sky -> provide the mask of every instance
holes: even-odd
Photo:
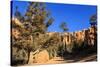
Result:
[[[92,15],[97,14],[97,6],[91,5],[80,5],[76,4],[78,5],[74,4],[63,4],[59,3],[61,4],[55,3],[46,3],[46,8],[50,13],[52,18],[53,16],[54,20],[54,21],[52,25],[48,28],[47,32],[63,32],[63,30],[59,27],[62,22],[66,22],[69,30],[66,32],[73,32],[78,31],[89,28],[90,27],[89,20]],[[18,9],[22,14],[23,16],[26,11],[28,4],[27,2],[23,1],[14,1],[12,5],[12,15],[14,15],[16,5],[17,7],[18,5]]]

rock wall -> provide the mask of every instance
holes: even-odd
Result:
[[[49,59],[49,55],[47,51],[48,50],[43,50],[39,52],[34,55],[34,52],[31,52],[30,54],[30,58],[28,64],[39,63],[46,63]]]
[[[94,27],[89,27],[89,28],[84,30],[71,33],[64,33],[63,38],[63,43],[67,45],[71,44],[72,43],[74,42],[72,41],[78,42],[76,43],[81,42],[85,42],[86,45],[94,46],[97,40],[97,30],[96,26],[92,26]]]

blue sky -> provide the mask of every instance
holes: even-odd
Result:
[[[54,31],[59,32],[63,32],[62,28],[61,30],[59,26],[62,22],[66,22],[68,26],[69,29],[68,32],[72,32],[88,28],[90,26],[89,22],[89,18],[92,17],[90,16],[97,13],[97,7],[95,6],[90,5],[92,6],[89,5],[81,5],[69,4],[65,4],[51,3],[46,3],[46,9],[50,11],[51,15],[54,19],[54,20],[53,24],[49,27],[47,31],[50,32],[56,32]],[[24,1],[15,1],[13,2],[13,6],[12,10],[13,10],[12,14],[14,14],[15,10],[15,7],[18,6],[18,10],[24,15],[25,12],[27,8],[28,3]]]

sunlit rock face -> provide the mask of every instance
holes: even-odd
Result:
[[[12,27],[11,32],[12,36],[16,39],[20,38],[20,35],[21,33],[19,29],[20,27],[23,27],[23,24],[16,18],[12,18]],[[18,27],[19,27],[19,28],[18,28]]]
[[[12,31],[12,37],[13,35],[16,39],[19,38],[20,34],[20,31],[17,29],[13,28]]]
[[[74,36],[75,35],[76,42],[83,41],[84,41],[85,35],[84,36],[85,32],[83,31],[77,31],[79,32],[75,32]]]
[[[79,31],[72,33],[64,33],[63,38],[63,43],[68,45],[69,44],[70,44],[74,41],[78,43],[79,42],[81,41],[84,42],[86,41],[88,45],[92,45],[90,46],[94,45],[95,41],[95,39],[97,39],[96,35],[97,37],[96,27],[91,27],[88,29],[84,29],[86,30]]]
[[[41,63],[39,64],[44,63],[46,63],[49,59],[49,55],[47,51],[48,50],[44,50],[39,52],[38,50],[35,55],[35,52],[31,52],[30,55],[29,61],[28,64],[37,63]]]
[[[71,39],[72,41],[71,36],[69,33],[64,33],[63,38],[63,43],[67,45],[71,44]]]
[[[66,45],[66,50],[67,48],[69,53],[70,52],[74,46],[76,42],[77,47],[78,46],[84,46],[82,45],[87,46],[91,46],[89,47],[94,46],[98,45],[97,44],[97,30],[96,26],[92,26],[87,29],[85,29],[83,30],[70,33],[65,32],[67,33],[63,33],[62,38],[63,36],[62,44],[65,45]],[[69,51],[69,49],[70,49],[70,50]]]
[[[35,60],[35,62],[40,63],[46,63],[49,59],[49,55],[47,51],[45,50],[44,50],[40,52],[36,55]]]
[[[89,28],[88,31],[89,38],[88,39],[88,45],[93,46],[94,46],[97,40],[97,30],[95,26],[93,26]]]
[[[23,27],[23,25],[17,18],[13,18],[12,20],[12,24],[13,23],[21,27]]]

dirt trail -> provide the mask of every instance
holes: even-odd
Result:
[[[97,55],[95,54],[87,57],[82,58],[80,61],[77,62],[81,62],[92,61],[97,61]]]
[[[54,58],[50,60],[45,63],[35,63],[31,65],[44,64],[55,64],[68,63],[74,63],[81,62],[85,62],[92,61],[90,62],[95,61],[97,61],[97,55],[95,54],[94,54],[84,57],[79,58],[81,57],[78,58],[78,57],[74,59],[72,58],[66,59],[66,60],[60,57],[54,57]],[[75,60],[76,59],[78,60]]]
[[[97,61],[97,55],[95,54],[94,54],[87,56],[83,57],[79,57],[71,58],[66,59],[66,60],[60,57],[55,57],[47,62],[48,65],[48,63],[51,64],[54,63],[52,64],[58,63],[56,64],[63,63],[70,63],[74,62],[72,63],[80,62],[84,62],[93,61]]]
[[[45,64],[56,64],[57,62],[57,64],[61,63],[65,63],[64,59],[60,57],[54,57],[54,58],[50,60]]]
[[[97,61],[97,55],[96,54],[92,54],[94,55],[83,57],[84,58],[80,57],[82,58],[69,59],[64,60],[63,58],[59,57],[55,57],[47,62],[46,64],[54,64],[65,63],[69,63],[76,62],[74,63],[78,62],[82,62],[93,61]],[[78,60],[75,60],[76,59]]]
[[[61,57],[55,57],[51,59],[44,63],[37,63],[27,64],[24,66],[32,66],[37,65],[50,64],[55,64],[68,63],[73,63],[86,62],[91,61],[89,62],[96,61],[97,61],[97,54],[95,53],[96,54],[92,54],[85,56],[79,56],[81,55],[77,56],[79,55],[73,57],[69,57],[65,59]]]

